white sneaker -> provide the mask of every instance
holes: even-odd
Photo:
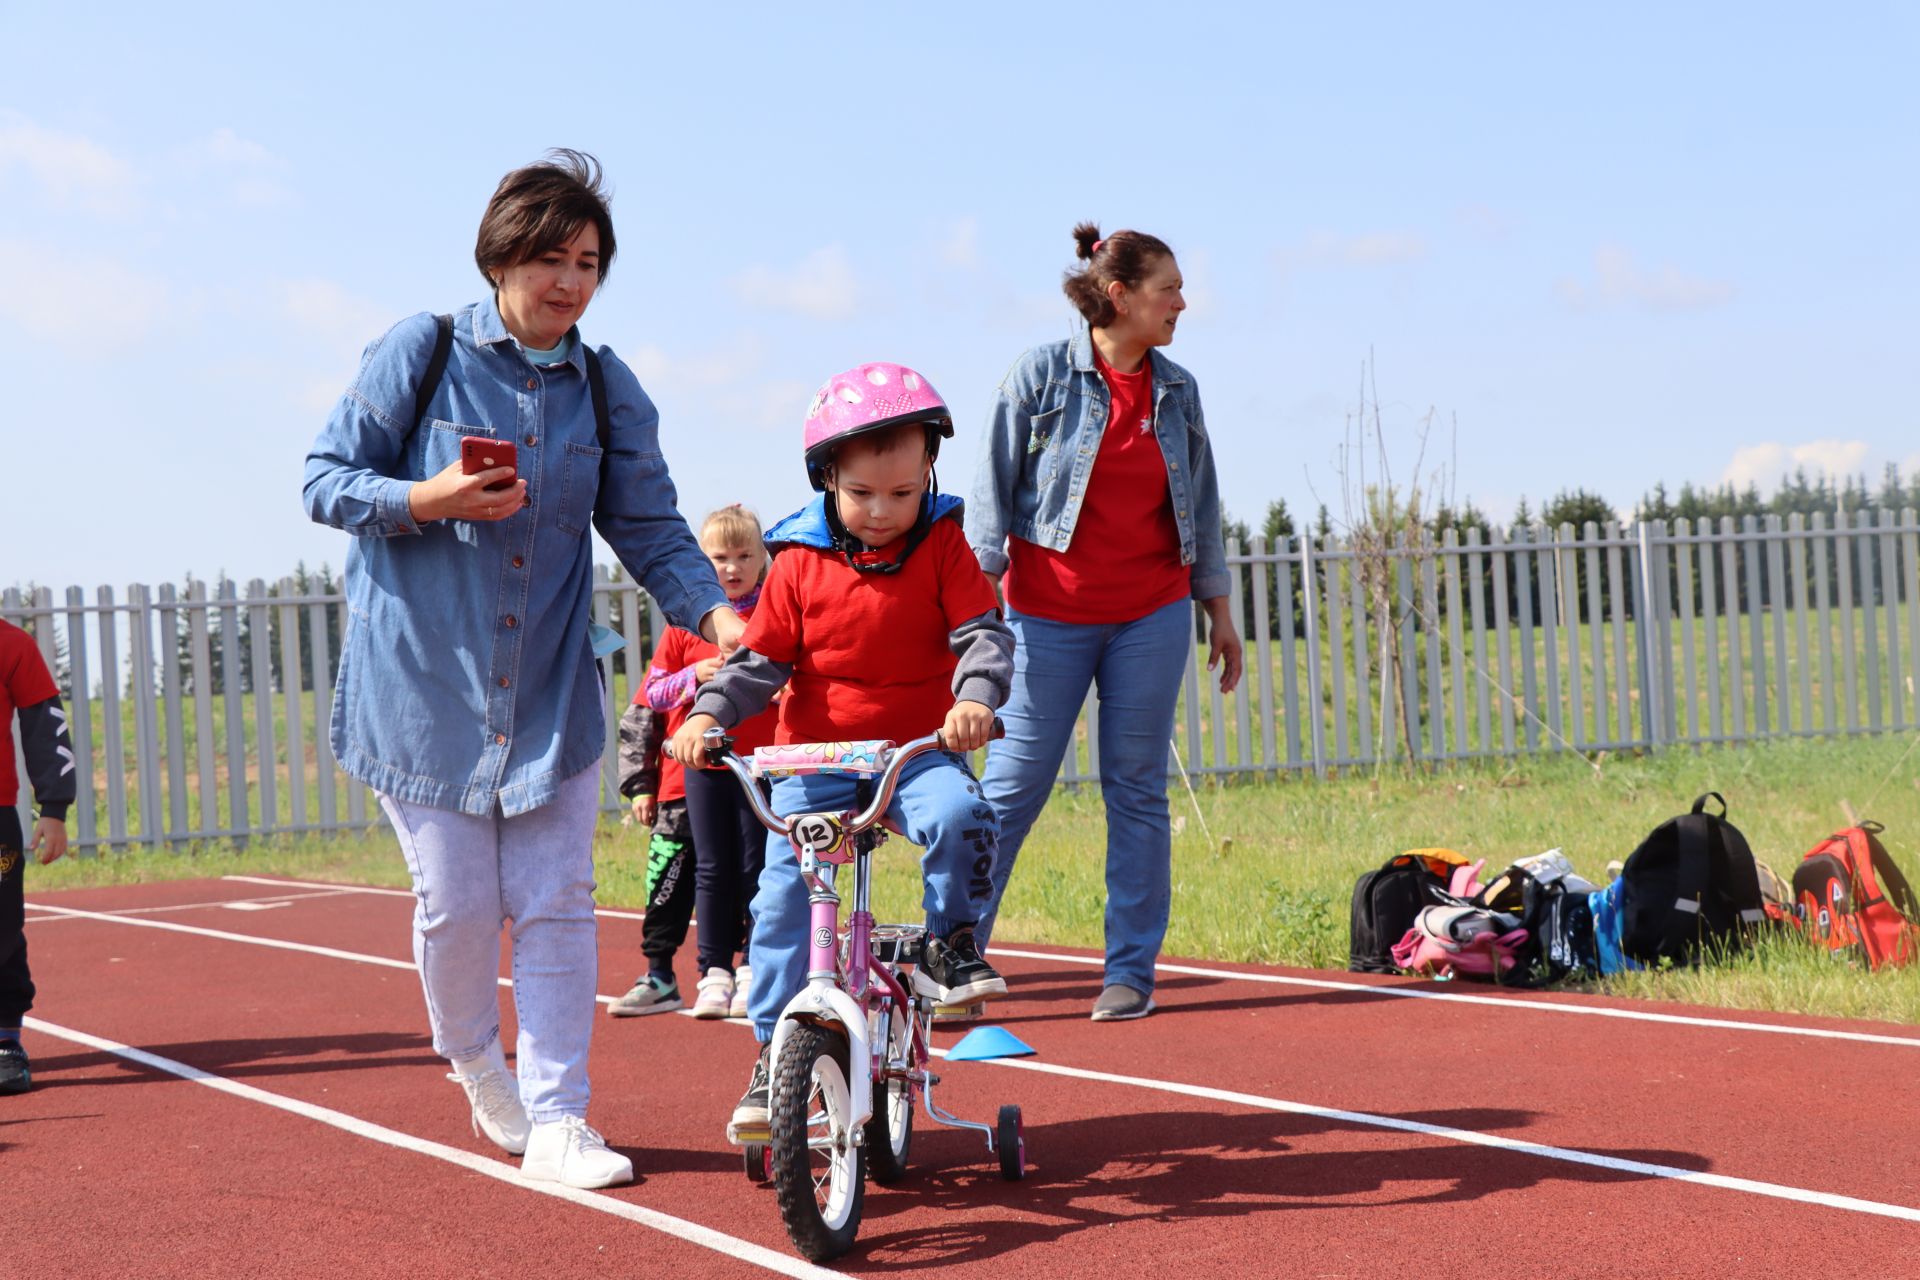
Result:
[[[730,1016],[734,997],[734,975],[726,969],[716,967],[708,970],[697,984],[697,995],[693,1010],[693,1017],[700,1019],[723,1019]]]
[[[752,975],[751,965],[743,964],[735,970],[733,991],[729,1008],[729,1016],[733,1018],[744,1018],[748,1016],[748,1008]]]
[[[527,1150],[530,1123],[519,1096],[517,1077],[508,1070],[501,1045],[496,1040],[485,1054],[464,1064],[455,1062],[455,1070],[446,1077],[461,1085],[469,1100],[473,1132],[477,1136],[483,1136],[511,1154],[520,1155]]]
[[[533,1124],[522,1166],[523,1175],[532,1179],[558,1182],[575,1188],[594,1189],[633,1181],[633,1168],[630,1159],[609,1149],[603,1137],[579,1116],[566,1116],[556,1122]]]

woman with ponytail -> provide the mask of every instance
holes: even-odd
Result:
[[[1049,795],[1090,685],[1099,697],[1098,761],[1108,829],[1105,977],[1091,1015],[1096,1022],[1132,1019],[1151,1013],[1155,965],[1169,920],[1171,841],[1166,765],[1178,690],[1193,640],[1192,599],[1201,603],[1208,619],[1209,669],[1219,668],[1222,691],[1232,691],[1241,675],[1243,649],[1231,620],[1216,472],[1194,377],[1163,355],[1186,304],[1173,251],[1155,236],[1125,229],[1106,237],[1086,223],[1073,230],[1081,266],[1067,273],[1062,287],[1082,319],[1069,338],[1031,349],[1016,362],[998,389],[966,521],[968,539],[983,567],[1002,589],[1009,622],[1017,638],[1012,693],[1001,713],[1008,735],[990,749],[983,787],[1001,826],[991,906],[977,930],[985,944],[1023,840]]]

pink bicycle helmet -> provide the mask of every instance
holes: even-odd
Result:
[[[835,446],[848,438],[912,423],[927,425],[929,450],[937,456],[939,438],[953,436],[952,416],[939,394],[924,377],[906,366],[889,362],[875,362],[858,365],[829,379],[814,395],[804,423],[805,461],[810,482],[815,490],[825,489],[825,467]]]

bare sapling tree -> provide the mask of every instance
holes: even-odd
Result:
[[[1383,418],[1371,348],[1361,370],[1356,406],[1346,414],[1334,468],[1340,480],[1341,527],[1347,538],[1352,565],[1378,632],[1376,656],[1379,705],[1375,723],[1374,755],[1376,774],[1387,758],[1388,724],[1397,725],[1400,744],[1410,762],[1418,756],[1417,708],[1409,699],[1418,695],[1401,676],[1408,668],[1414,627],[1424,626],[1432,643],[1439,643],[1438,618],[1420,622],[1413,586],[1424,564],[1438,553],[1438,537],[1431,525],[1435,510],[1454,510],[1457,422],[1447,417],[1448,461],[1429,467],[1427,454],[1442,416],[1431,405],[1413,426],[1411,465],[1404,482],[1398,477]],[[1440,690],[1429,690],[1429,700],[1438,700]]]

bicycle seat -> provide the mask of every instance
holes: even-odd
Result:
[[[860,741],[777,745],[757,748],[751,757],[750,768],[756,778],[766,778],[829,774],[856,776],[874,776],[883,773],[888,753],[897,745],[889,739]]]

